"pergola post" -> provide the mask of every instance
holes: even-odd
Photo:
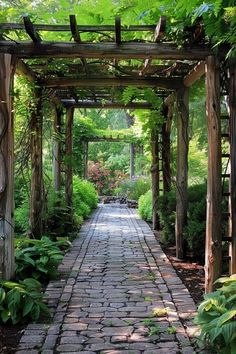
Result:
[[[132,179],[135,175],[135,145],[132,143],[130,143],[130,179]]]
[[[14,183],[13,179],[14,171],[13,167],[14,145],[12,103],[12,99],[10,95],[10,91],[12,87],[15,67],[15,64],[12,56],[7,54],[0,54],[0,279],[10,279],[14,274],[15,269],[14,254],[14,229],[13,212],[14,208],[13,195]]]
[[[236,69],[235,62],[230,62],[229,71],[230,76],[229,79],[229,101],[230,123],[230,159],[231,163],[230,182],[230,187],[229,185],[230,193],[230,238],[231,236],[230,253],[231,258],[230,265],[230,274],[236,274]]]
[[[43,163],[42,154],[43,126],[42,103],[42,88],[38,87],[34,89],[32,101],[30,123],[30,130],[31,160],[31,187],[30,210],[30,218],[29,222],[30,232],[30,237],[38,239],[42,238],[43,226],[42,220],[43,214],[44,188],[43,185]]]
[[[61,148],[62,143],[61,136],[62,130],[61,132],[62,126],[62,121],[63,111],[61,107],[54,106],[54,117],[53,128],[54,132],[53,145],[53,177],[54,191],[59,192],[61,188],[61,167],[62,163]]]
[[[68,224],[72,225],[73,217],[73,169],[72,165],[73,143],[73,137],[72,130],[73,124],[74,108],[70,107],[66,109],[66,131],[65,152],[65,191],[66,205],[68,209]]]
[[[222,255],[221,217],[221,201],[222,197],[221,184],[221,132],[220,109],[220,92],[219,69],[219,64],[217,59],[213,56],[209,56],[206,60],[206,108],[208,132],[208,170],[207,193],[207,209],[206,232],[205,268],[205,292],[211,292],[214,288],[214,281],[221,275]]]
[[[169,107],[164,105],[163,109],[163,113],[166,121],[162,126],[162,133],[161,131],[162,137],[162,160],[163,180],[163,192],[165,193],[170,191],[171,189],[171,178],[170,157],[171,148],[170,139],[170,131],[168,123]]]
[[[176,185],[176,217],[175,226],[176,248],[176,258],[182,259],[185,253],[183,235],[183,229],[187,222],[188,193],[188,160],[189,138],[188,128],[189,122],[189,93],[187,88],[177,90],[177,162]]]
[[[158,230],[159,228],[158,206],[159,188],[159,160],[158,156],[159,150],[158,139],[158,135],[157,131],[153,129],[151,132],[151,145],[152,165],[151,169],[152,187],[152,222],[153,230]]]

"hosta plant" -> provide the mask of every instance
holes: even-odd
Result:
[[[25,322],[29,320],[36,322],[39,318],[40,314],[43,313],[49,314],[47,306],[43,303],[42,298],[41,287],[41,283],[36,280],[31,278],[28,278],[24,280],[19,282],[7,281],[0,281],[0,322],[4,323],[11,322],[13,325],[19,322]]]
[[[195,321],[200,326],[201,330],[200,338],[210,346],[218,354],[236,354],[236,274],[229,276],[220,278],[215,282],[219,287],[216,291],[204,296],[204,301],[199,305],[197,315]]]

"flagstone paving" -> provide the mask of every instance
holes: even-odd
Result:
[[[100,205],[89,220],[82,226],[78,238],[74,240],[72,249],[68,252],[59,268],[61,275],[60,280],[50,282],[46,291],[45,296],[52,312],[52,324],[29,324],[20,342],[17,354],[29,353],[34,354],[38,353],[49,354],[55,353],[114,354],[165,354],[191,354],[195,352],[195,344],[196,328],[191,321],[197,309],[187,289],[177,275],[161,248],[149,226],[137,216],[136,211],[117,204]]]

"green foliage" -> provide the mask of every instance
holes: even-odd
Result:
[[[143,195],[139,198],[138,203],[138,212],[142,219],[143,219],[150,222],[152,221],[152,191],[150,190]]]
[[[48,307],[42,302],[41,284],[36,280],[32,278],[26,278],[18,283],[10,281],[0,281],[0,323],[3,322],[3,323],[10,322],[14,325],[19,322],[25,322],[31,320],[35,322],[38,320],[41,313],[49,314]]]
[[[91,182],[85,180],[81,180],[78,176],[74,176],[73,179],[73,202],[74,212],[76,217],[78,221],[82,221],[83,219],[88,217],[93,209],[96,208],[98,200],[97,193],[94,186]]]
[[[115,188],[114,194],[124,196],[132,200],[137,200],[150,189],[151,184],[150,179],[142,177],[138,177],[131,180],[125,180],[121,181],[121,182],[116,189]]]
[[[44,236],[40,240],[24,238],[21,238],[16,241],[16,249],[15,253],[16,261],[16,279],[22,279],[26,278],[31,275],[34,278],[43,282],[47,281],[47,280],[56,278],[58,274],[57,267],[60,262],[63,258],[63,253],[60,247],[69,247],[69,244],[67,240],[51,241],[48,237]]]
[[[215,292],[204,295],[204,301],[199,305],[197,315],[195,321],[201,328],[200,339],[204,341],[215,351],[220,354],[234,354],[236,350],[236,282],[236,273],[233,276],[220,278],[215,282],[220,287]]]
[[[171,190],[170,192],[163,194],[165,195],[160,196],[158,206],[158,212],[160,219],[160,223],[162,228],[161,233],[161,242],[166,245],[169,244],[174,244],[175,242],[175,221],[176,199],[176,194],[175,190]]]

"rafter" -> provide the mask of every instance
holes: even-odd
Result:
[[[96,101],[98,102],[90,101],[77,101],[77,102],[70,100],[61,100],[61,102],[64,106],[68,107],[69,106],[76,108],[99,108],[108,109],[112,108],[114,109],[118,108],[123,109],[149,109],[152,107],[150,103],[144,102],[135,102],[127,104],[125,104],[122,102],[110,102]]]

